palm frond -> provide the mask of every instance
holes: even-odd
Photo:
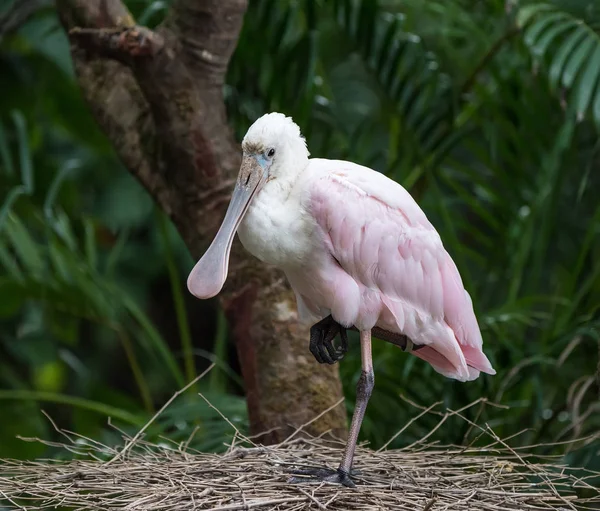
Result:
[[[404,175],[416,164],[441,149],[453,122],[455,91],[449,76],[442,71],[436,55],[425,46],[420,36],[406,30],[403,13],[386,14],[378,3],[365,0],[337,0],[331,4],[336,21],[352,45],[360,54],[371,73],[384,100],[384,111],[394,116],[397,124],[396,133],[392,133],[391,144],[400,144],[401,148],[412,147],[416,150],[411,154],[402,149],[392,157],[388,167],[396,169],[400,164]]]
[[[517,23],[523,30],[525,43],[537,61],[544,64],[553,91],[566,91],[574,113],[581,120],[588,114],[600,128],[600,35],[584,20],[552,3],[536,3],[521,7],[517,15]]]

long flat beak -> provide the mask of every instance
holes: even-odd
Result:
[[[245,214],[252,199],[267,178],[267,169],[262,167],[254,156],[244,156],[236,184],[224,219],[211,245],[189,274],[187,284],[189,291],[198,298],[203,299],[211,298],[219,293],[223,286],[227,276],[229,259],[231,248],[236,231]]]

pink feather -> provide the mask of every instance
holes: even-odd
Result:
[[[470,298],[463,285],[458,269],[445,249],[439,236],[418,205],[404,188],[381,174],[366,168],[344,162],[326,162],[336,165],[334,171],[326,173],[310,185],[308,211],[312,214],[329,254],[328,258],[315,273],[297,275],[292,271],[286,273],[299,298],[299,305],[319,317],[329,313],[340,323],[366,330],[375,326],[406,335],[416,344],[427,345],[413,354],[433,365],[435,370],[449,377],[464,381],[477,378],[480,372],[496,374],[482,350],[482,339]]]

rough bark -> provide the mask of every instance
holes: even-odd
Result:
[[[194,257],[202,256],[223,218],[240,162],[240,150],[227,123],[222,87],[227,66],[236,44],[246,8],[246,0],[176,0],[165,22],[155,32],[138,26],[120,0],[56,0],[59,14],[71,41],[71,51],[81,89],[97,121],[112,142],[120,158],[171,218]],[[236,240],[231,257],[229,278],[220,298],[231,327],[239,355],[246,391],[252,433],[270,431],[261,438],[266,442],[276,442],[338,401],[342,394],[336,367],[318,365],[308,351],[308,332],[298,326],[294,297],[282,274],[261,264],[244,251]],[[338,438],[346,435],[346,420],[343,406],[338,406],[306,429],[313,435],[331,430]]]

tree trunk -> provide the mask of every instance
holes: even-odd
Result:
[[[120,0],[57,0],[59,15],[71,42],[71,51],[80,87],[98,123],[112,142],[120,158],[172,220],[195,259],[200,257],[212,239],[224,215],[240,162],[240,150],[227,123],[222,87],[229,60],[236,44],[246,7],[246,0],[178,0],[164,22],[155,32],[137,25]],[[268,431],[261,440],[265,442],[278,442],[341,399],[342,393],[337,368],[317,364],[308,351],[308,332],[298,326],[295,299],[282,274],[259,263],[236,242],[231,255],[229,278],[220,297],[236,343],[244,379],[252,434]],[[344,405],[336,407],[305,429],[313,435],[331,430],[337,437],[344,437],[346,429]]]

